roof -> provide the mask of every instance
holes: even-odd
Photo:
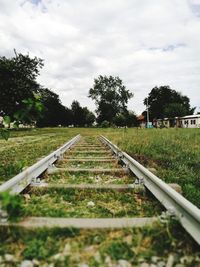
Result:
[[[143,115],[139,115],[137,118],[137,120],[141,121],[146,119],[145,118]]]
[[[200,118],[200,114],[195,114],[197,115],[189,115],[181,117],[181,119],[185,119],[196,118]]]

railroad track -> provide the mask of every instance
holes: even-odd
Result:
[[[78,135],[72,139],[59,149],[0,186],[0,192],[9,191],[15,194],[24,194],[22,208],[24,218],[16,223],[7,222],[4,214],[1,219],[1,226],[15,225],[29,228],[48,227],[60,227],[95,228],[111,228],[138,227],[149,225],[158,220],[162,212],[165,211],[172,216],[176,216],[182,225],[191,236],[200,244],[200,210],[173,189],[128,155],[102,136],[98,138],[84,137]],[[151,191],[150,195],[147,191]]]

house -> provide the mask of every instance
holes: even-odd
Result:
[[[170,119],[166,118],[162,119],[158,119],[156,121],[155,119],[153,123],[156,128],[163,128],[161,127],[169,128],[170,126]]]
[[[180,127],[185,128],[200,128],[200,114],[195,114],[197,115],[190,115],[182,117],[179,118],[180,126]]]
[[[182,117],[168,118],[154,120],[154,126],[157,128],[163,128],[161,127],[170,128],[170,127],[177,128],[200,128],[200,114],[198,115],[190,115]]]
[[[138,123],[140,128],[145,128],[146,126],[146,121],[144,116],[143,115],[139,115],[137,118]]]

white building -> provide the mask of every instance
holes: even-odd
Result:
[[[196,115],[190,115],[182,117],[179,118],[180,123],[180,127],[185,128],[200,128],[200,114]]]

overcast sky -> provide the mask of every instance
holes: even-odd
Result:
[[[30,56],[36,56],[44,59],[45,65],[38,80],[42,85],[51,89],[59,95],[63,104],[69,106],[74,99],[78,100],[82,105],[94,110],[95,108],[93,101],[87,97],[89,88],[93,85],[94,78],[100,75],[110,75],[119,76],[130,91],[134,93],[134,97],[129,103],[129,109],[133,110],[138,114],[144,110],[143,100],[154,86],[169,85],[191,99],[191,105],[199,107],[195,110],[200,112],[200,0],[0,0],[0,55],[9,57],[14,55],[13,51],[14,47],[20,54],[29,52]]]

